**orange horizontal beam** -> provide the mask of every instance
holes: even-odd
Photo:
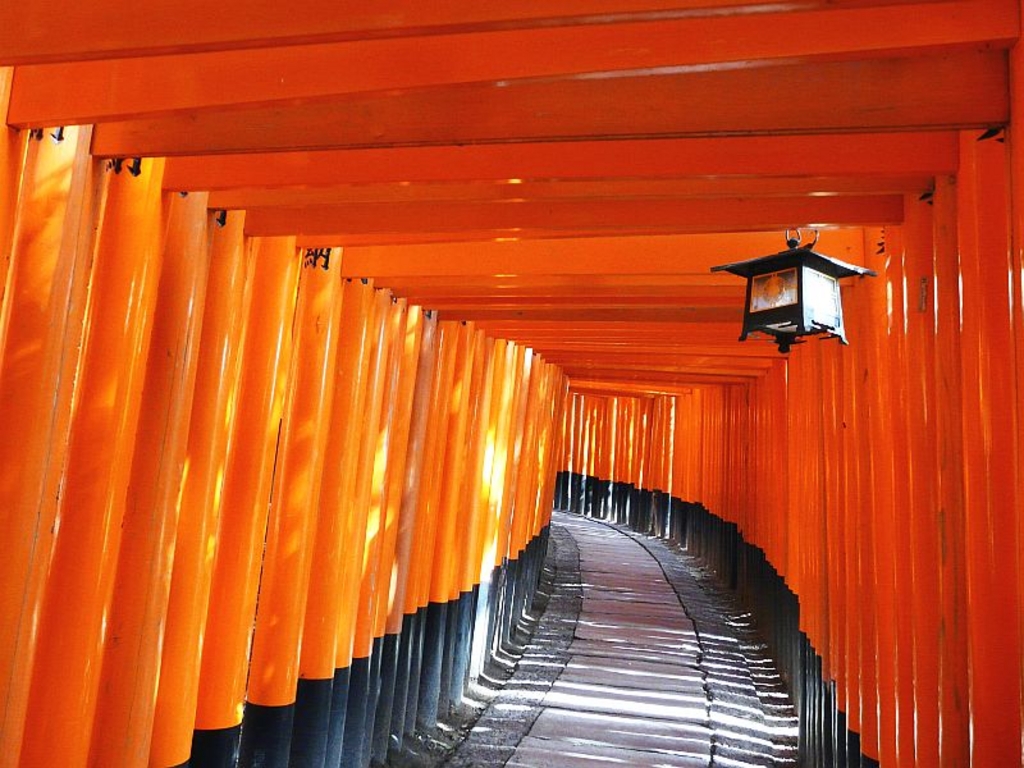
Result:
[[[499,309],[535,308],[556,306],[563,307],[577,307],[584,306],[596,309],[624,309],[637,306],[721,306],[742,302],[745,289],[741,281],[732,286],[725,286],[713,293],[698,290],[688,293],[681,289],[672,294],[653,295],[638,289],[627,295],[618,296],[548,292],[542,295],[518,296],[513,297],[482,294],[478,296],[453,298],[445,296],[431,296],[420,293],[414,289],[406,291],[389,285],[391,292],[416,304],[441,311],[460,311],[478,308]]]
[[[653,397],[657,395],[688,395],[696,388],[726,384],[742,384],[749,383],[749,379],[740,378],[730,379],[719,377],[698,377],[687,379],[686,383],[680,382],[673,385],[646,385],[633,382],[605,381],[577,377],[570,380],[570,393],[589,394],[599,396],[622,396]]]
[[[537,318],[524,320],[523,318],[482,320],[477,323],[487,334],[499,338],[505,338],[531,346],[539,350],[545,349],[545,337],[537,334],[533,327],[546,324],[558,325],[561,339],[583,341],[612,337],[618,340],[642,344],[653,338],[670,339],[681,347],[715,348],[735,345],[742,350],[777,351],[769,341],[757,338],[738,344],[740,320],[696,323],[670,319],[639,321],[620,318],[595,320]]]
[[[774,345],[748,343],[736,344],[736,334],[730,342],[724,344],[701,342],[691,342],[687,344],[666,341],[660,344],[653,343],[639,335],[632,341],[605,345],[575,341],[559,342],[555,340],[546,340],[523,336],[516,341],[539,351],[550,361],[563,352],[569,353],[613,355],[617,353],[674,354],[698,357],[776,359],[779,354]]]
[[[395,247],[360,247],[344,249],[341,264],[342,274],[351,277],[372,277],[377,280],[417,278],[426,282],[456,277],[459,283],[475,279],[498,279],[511,285],[528,277],[549,278],[555,276],[578,283],[584,274],[589,281],[633,277],[646,280],[655,277],[663,284],[690,275],[708,277],[712,266],[785,250],[784,232],[777,230],[764,232],[721,232],[638,237],[614,237],[536,241],[465,243],[446,245],[415,245]],[[821,230],[817,250],[856,265],[864,262],[864,231],[858,227]],[[720,276],[722,286],[738,280],[729,276]]]
[[[344,206],[312,206],[301,208],[248,209],[245,224],[246,234],[261,236],[294,235],[337,235],[338,242],[345,246],[345,235],[396,232],[436,232],[468,230],[484,230],[515,235],[517,228],[556,232],[628,230],[661,233],[781,229],[792,226],[885,225],[903,221],[903,196],[689,199],[684,202],[648,201],[533,202],[481,204],[464,203],[356,204]]]
[[[1019,13],[1014,0],[949,0],[938,10],[933,2],[735,15],[709,15],[683,18],[432,35],[409,38],[364,39],[335,43],[28,65],[19,68],[8,114],[8,124],[22,127],[61,124],[82,124],[177,112],[377,91],[465,83],[761,60],[905,52],[947,46],[987,44],[1009,47],[1019,34]],[[871,29],[871,35],[850,35],[850,29]]]
[[[571,293],[572,298],[601,299],[642,296],[655,300],[701,295],[712,301],[714,297],[733,297],[737,285],[743,285],[733,277],[717,273],[709,274],[685,272],[678,274],[595,274],[587,276],[530,274],[520,275],[483,276],[474,275],[461,277],[456,285],[449,277],[409,275],[376,280],[398,295],[415,299],[417,304],[429,300],[460,301],[534,299],[555,295],[564,296]]]
[[[719,367],[713,367],[701,364],[692,366],[662,367],[648,367],[644,368],[623,366],[614,360],[607,360],[604,364],[586,365],[570,365],[560,366],[570,378],[595,375],[599,377],[609,375],[613,370],[619,381],[630,381],[654,384],[679,383],[684,377],[699,376],[706,380],[710,377],[728,377],[734,379],[751,380],[763,377],[770,366],[757,369],[734,367],[727,364]]]
[[[629,355],[621,353],[582,357],[552,353],[546,349],[542,353],[548,362],[557,365],[565,370],[579,371],[590,368],[614,368],[621,371],[658,371],[662,372],[683,371],[696,371],[719,372],[726,370],[732,373],[743,373],[751,375],[759,375],[774,364],[769,357],[716,356],[695,354],[664,356],[660,358],[648,358],[647,362],[640,355]]]
[[[670,322],[696,324],[705,323],[735,322],[737,328],[742,320],[742,304],[734,307],[634,307],[622,309],[575,307],[549,307],[534,309],[525,307],[501,309],[481,309],[454,311],[439,311],[441,319],[473,321],[479,323],[498,320],[530,318],[536,320],[551,320],[570,324],[582,322],[617,320],[639,323],[650,322]]]
[[[657,296],[637,290],[627,295],[617,296],[563,293],[553,291],[540,295],[510,297],[484,294],[469,297],[429,296],[420,293],[415,290],[403,291],[390,285],[386,287],[397,296],[408,299],[413,303],[439,310],[455,312],[480,308],[500,310],[505,309],[531,309],[555,307],[588,307],[594,309],[625,309],[638,306],[719,306],[741,302],[745,291],[745,285],[741,281],[732,286],[724,286],[714,293],[695,291],[691,293],[679,289],[674,294],[661,294]]]
[[[533,27],[718,13],[729,7],[742,12],[762,12],[772,5],[744,0],[561,0],[557,5],[527,2],[481,3],[474,0],[449,0],[443,3],[424,3],[417,0],[389,0],[372,4],[347,1],[325,4],[315,0],[294,0],[286,5],[276,0],[226,0],[213,4],[200,0],[181,0],[172,4],[159,0],[140,0],[128,6],[121,0],[94,0],[55,10],[40,3],[0,3],[0,65],[148,55],[176,52],[234,49],[456,31]],[[781,5],[786,8],[811,8],[861,4],[834,0],[805,0]]]
[[[758,378],[740,374],[711,374],[704,372],[682,372],[673,374],[657,373],[634,375],[613,370],[590,370],[576,374],[567,370],[571,388],[578,389],[586,381],[600,382],[606,386],[612,384],[624,390],[632,385],[638,390],[654,393],[663,393],[673,388],[705,384],[723,384],[727,383],[744,384]]]
[[[211,208],[228,210],[267,207],[377,203],[436,202],[470,201],[483,202],[613,199],[682,199],[695,197],[780,196],[807,195],[823,196],[921,193],[933,187],[933,177],[922,174],[844,177],[781,177],[775,176],[656,179],[629,179],[517,181],[511,184],[506,181],[344,184],[328,186],[239,188],[213,192],[208,200]]]
[[[92,150],[97,156],[164,156],[254,151],[537,141],[764,133],[974,127],[1006,123],[1009,117],[1007,55],[1000,49],[915,57],[752,66],[724,70],[654,71],[626,76],[474,83],[381,94],[356,95],[213,112],[136,119],[97,125]],[[799,94],[798,108],[789,94]]]
[[[952,131],[832,135],[740,136],[706,138],[561,142],[530,142],[511,145],[483,145],[282,152],[271,154],[245,154],[218,156],[190,155],[168,159],[164,176],[164,188],[177,191],[229,190],[237,187],[318,186],[349,184],[440,182],[492,180],[647,178],[668,179],[677,177],[824,176],[880,177],[895,174],[933,175],[955,173],[958,169],[958,135]]]

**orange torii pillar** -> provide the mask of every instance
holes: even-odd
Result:
[[[410,607],[419,617],[414,629],[415,633],[411,641],[409,670],[404,713],[404,734],[412,735],[418,727],[421,705],[424,699],[423,687],[424,665],[428,665],[432,652],[429,590],[435,555],[434,549],[440,521],[443,483],[443,469],[447,453],[452,447],[448,442],[451,413],[449,406],[455,373],[459,334],[455,322],[440,322],[438,333],[438,351],[436,356],[427,430],[427,441],[417,515],[414,556],[408,596]]]
[[[406,613],[407,600],[410,593],[410,579],[417,521],[417,511],[423,470],[429,408],[433,385],[438,336],[436,315],[428,311],[423,313],[410,418],[406,470],[402,479],[395,548],[395,564],[389,581],[388,602],[383,649],[381,694],[378,701],[374,730],[373,757],[379,760],[385,759],[390,749],[401,749],[403,732],[412,639],[415,635],[416,613]]]
[[[466,444],[471,393],[469,387],[472,370],[472,330],[468,325],[443,322],[442,333],[451,333],[454,338],[453,376],[447,402],[441,404],[448,412],[446,447],[443,463],[438,468],[440,485],[426,608],[417,723],[427,731],[436,727],[439,708],[448,701],[443,682],[445,667],[450,668],[451,659],[449,641],[452,636],[449,615],[455,615],[450,606],[451,585],[454,580],[454,566],[459,558],[457,546],[459,508],[465,480],[464,475]]]
[[[142,382],[146,368],[161,265],[160,186],[162,163],[144,162],[139,178],[107,172],[102,179],[105,197],[92,270],[81,362],[75,389],[65,465],[57,511],[59,524],[49,532],[53,548],[37,625],[38,632],[21,754],[23,765],[82,765],[88,759],[99,696],[102,660],[108,637],[104,631],[112,605],[122,529],[142,404]]]
[[[301,637],[312,558],[313,542],[334,390],[327,373],[334,370],[342,301],[342,284],[337,272],[324,271],[318,264],[305,261],[299,281],[293,332],[295,336],[279,436],[266,539],[264,546],[238,766],[284,766],[288,765],[294,717]]]
[[[343,584],[356,559],[350,556],[348,548],[358,525],[358,515],[351,505],[356,481],[359,430],[352,428],[353,421],[363,412],[373,310],[374,289],[364,282],[345,279],[338,331],[338,347],[335,368],[329,372],[329,384],[334,390],[324,472],[317,509],[316,533],[312,556],[310,585],[305,612],[296,696],[296,714],[292,737],[291,760],[298,765],[321,766],[333,759],[333,766],[339,762],[348,684],[349,664],[339,664],[340,633],[343,623],[343,613],[352,609],[343,603]]]
[[[481,468],[485,492],[481,497],[480,560],[476,564],[479,583],[470,660],[470,675],[474,680],[482,673],[490,653],[494,623],[495,593],[500,574],[495,562],[497,519],[500,515],[510,419],[514,410],[517,346],[504,340],[497,340],[494,346],[491,373],[493,377],[490,407],[488,417],[487,459]]]
[[[292,239],[267,239],[250,240],[248,257],[255,262],[241,363],[242,375],[237,398],[237,412],[245,417],[235,419],[230,451],[224,472],[220,520],[206,624],[206,641],[203,646],[191,764],[218,766],[230,763],[238,749],[249,664],[249,640],[256,612],[257,589],[280,421],[284,405],[290,357],[292,323],[296,302],[300,262]]]
[[[449,696],[454,705],[461,703],[468,676],[476,602],[479,586],[477,578],[483,547],[481,531],[483,527],[481,496],[486,490],[481,470],[486,454],[486,444],[492,380],[487,371],[492,359],[493,341],[487,338],[481,329],[473,334],[472,371],[470,382],[471,406],[467,435],[464,481],[462,485],[458,528],[462,533],[462,551],[454,573],[453,591],[458,590],[456,609],[455,636]]]
[[[374,294],[364,406],[351,428],[357,427],[361,433],[357,451],[356,483],[350,505],[355,518],[352,537],[348,540],[353,550],[346,553],[346,570],[341,588],[345,625],[339,635],[339,648],[342,654],[339,667],[350,667],[341,736],[341,765],[356,765],[361,752],[369,683],[370,663],[369,650],[358,633],[361,626],[360,615],[369,609],[368,603],[372,596],[362,594],[363,575],[375,554],[377,530],[370,528],[370,518],[374,473],[390,361],[391,325],[389,319],[392,297],[388,291],[378,290]]]
[[[404,465],[404,438],[395,439],[407,427],[398,420],[408,418],[408,409],[399,409],[401,369],[404,362],[416,363],[416,356],[405,357],[403,344],[408,316],[407,303],[403,300],[393,300],[386,312],[384,335],[379,353],[383,375],[380,381],[380,405],[374,404],[376,431],[372,436],[373,455],[368,498],[361,492],[359,498],[367,502],[367,520],[353,649],[353,672],[342,757],[342,764],[363,765],[369,762],[370,739],[380,683],[380,636],[374,630],[379,592],[380,572],[386,548],[389,495],[394,489],[390,482],[391,473],[400,474]],[[409,371],[404,382],[411,385],[415,371]],[[403,455],[396,455],[400,443]]]
[[[179,494],[186,456],[209,266],[207,195],[195,194],[186,197],[172,196],[167,207],[167,229],[145,380],[142,385],[142,404],[129,484],[129,502],[121,522],[122,533],[110,613],[106,618],[106,630],[112,640],[105,645],[90,760],[93,765],[144,765],[149,763],[162,649],[168,618],[168,601],[178,526]]]
[[[0,310],[0,420],[9,432],[0,445],[0,520],[3,524],[7,552],[0,562],[0,583],[11,586],[0,593],[0,685],[6,692],[0,715],[0,766],[16,766],[20,753],[39,628],[35,619],[42,606],[55,543],[54,524],[58,514],[58,493],[71,424],[70,405],[81,343],[93,244],[91,240],[94,195],[86,194],[98,169],[89,156],[90,131],[69,128],[63,142],[29,141],[27,132],[0,131],[0,250],[6,283]],[[5,107],[13,70],[0,68],[0,110]],[[86,228],[65,227],[65,220],[91,225]]]
[[[496,625],[497,629],[493,650],[504,649],[509,645],[516,620],[513,610],[516,583],[519,577],[518,564],[512,557],[512,521],[521,515],[521,506],[524,502],[521,486],[521,477],[529,471],[524,450],[528,433],[529,417],[537,397],[538,385],[541,379],[539,358],[530,350],[525,350],[524,365],[524,383],[520,386],[511,446],[510,468],[505,481],[506,495],[497,535],[497,547],[501,572],[501,591],[498,596]]]
[[[398,549],[403,501],[409,473],[420,471],[416,466],[420,457],[410,452],[410,441],[414,424],[414,402],[419,378],[425,314],[419,306],[408,307],[403,337],[395,347],[400,358],[396,384],[397,391],[393,409],[393,424],[387,453],[389,464],[382,521],[383,526],[381,560],[378,570],[373,625],[374,656],[376,660],[374,670],[374,688],[366,728],[371,758],[382,762],[386,760],[388,736],[390,728],[390,703],[385,707],[381,704],[387,697],[393,704],[394,674],[397,668],[398,637],[388,633],[387,623],[396,597],[400,554]]]
[[[509,632],[522,621],[533,600],[548,539],[541,533],[547,529],[552,500],[549,496],[549,430],[555,373],[554,368],[537,357],[531,383],[536,382],[529,403],[519,481],[509,543],[508,567],[510,574],[508,579],[511,584]]]
[[[179,766],[189,761],[196,715],[202,641],[205,631],[221,502],[221,478],[227,460],[229,441],[237,413],[231,405],[237,394],[241,371],[242,324],[248,312],[255,260],[246,259],[242,227],[244,214],[229,212],[223,227],[213,227],[209,277],[188,441],[186,467],[181,484],[179,517],[155,716],[149,762],[153,767]]]

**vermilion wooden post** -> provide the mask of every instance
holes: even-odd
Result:
[[[470,385],[472,408],[467,436],[470,443],[466,460],[467,481],[465,486],[463,518],[468,542],[466,557],[459,567],[459,581],[463,592],[471,592],[478,587],[483,547],[483,516],[488,488],[483,473],[487,452],[489,417],[493,387],[494,341],[478,328],[473,337],[473,367]]]
[[[390,307],[386,308],[386,318],[381,350],[380,404],[375,404],[377,414],[376,429],[371,432],[371,443],[374,448],[367,500],[367,528],[358,599],[359,610],[355,629],[353,673],[362,674],[363,659],[368,659],[364,700],[360,702],[361,712],[350,723],[359,729],[355,744],[350,743],[345,749],[353,754],[357,764],[369,762],[373,725],[380,683],[381,657],[380,637],[375,634],[374,626],[379,603],[383,598],[380,590],[386,535],[385,528],[389,494],[392,488],[390,478],[396,463],[393,436],[401,428],[396,422],[397,401],[399,397],[399,381],[408,309],[405,300],[392,298]],[[353,714],[351,706],[347,718]],[[356,703],[353,696],[349,705]]]
[[[416,388],[419,379],[421,350],[424,332],[424,312],[419,306],[411,306],[408,310],[403,336],[400,342],[400,358],[398,374],[398,395],[395,402],[394,427],[395,432],[390,442],[389,450],[393,466],[389,471],[384,523],[384,541],[378,579],[379,583],[375,625],[375,637],[383,636],[387,619],[395,605],[399,579],[397,551],[399,531],[402,527],[401,513],[405,488],[413,457],[409,453]]]
[[[360,281],[348,279],[344,283],[339,324],[337,357],[329,384],[334,391],[326,453],[330,460],[326,463],[322,479],[312,557],[310,585],[304,619],[295,708],[305,713],[293,733],[291,758],[299,765],[323,763],[334,747],[334,764],[339,760],[349,665],[338,665],[340,628],[343,612],[352,608],[343,604],[340,586],[345,568],[354,562],[346,556],[351,540],[349,533],[355,517],[351,510],[359,430],[352,428],[352,423],[362,408],[367,356],[364,351],[369,341],[369,328],[372,311],[373,289]]]
[[[190,419],[186,463],[181,482],[178,525],[158,689],[149,762],[154,766],[177,766],[189,760],[196,714],[200,662],[222,499],[223,479],[236,412],[231,405],[238,392],[243,319],[247,314],[252,285],[252,262],[246,262],[242,228],[244,213],[228,213],[224,227],[213,227],[209,265],[210,269],[192,411]]]
[[[861,279],[856,287],[865,294],[864,308],[857,316],[858,333],[863,333],[871,373],[864,382],[871,416],[868,458],[871,465],[871,498],[874,511],[874,602],[877,607],[875,623],[876,647],[877,710],[879,714],[879,759],[882,764],[896,765],[898,758],[897,746],[899,715],[897,620],[899,611],[898,597],[896,533],[898,510],[895,499],[897,479],[893,461],[896,451],[895,443],[901,435],[893,429],[892,395],[893,380],[889,346],[895,343],[888,297],[890,280],[886,269],[890,258],[884,231],[865,230],[865,265],[877,272],[879,277]]]
[[[506,340],[496,339],[493,344],[488,371],[490,382],[489,408],[485,415],[486,427],[486,439],[481,469],[481,480],[479,540],[479,559],[476,576],[480,586],[478,594],[470,662],[470,677],[477,678],[483,670],[489,647],[490,614],[493,604],[492,584],[494,552],[492,548],[491,533],[496,509],[500,502],[500,486],[496,486],[496,473],[501,431],[510,403],[510,391],[506,374],[514,355],[514,350]],[[582,462],[582,438],[584,427],[582,411],[584,405],[581,397],[576,404],[577,415],[573,426],[577,439],[574,450],[577,462]]]
[[[384,687],[377,713],[374,757],[380,759],[390,750],[402,747],[406,707],[408,703],[412,650],[419,628],[419,617],[415,608],[410,609],[413,582],[414,548],[417,544],[415,533],[419,524],[418,505],[425,465],[429,411],[435,374],[437,346],[439,340],[437,316],[428,311],[422,315],[419,346],[412,397],[408,439],[406,469],[401,478],[401,491],[394,569],[390,582],[389,603],[384,643],[386,655],[394,647],[394,660],[385,668]],[[393,669],[393,679],[388,682],[387,669]]]
[[[911,551],[913,592],[915,599],[913,643],[914,665],[915,740],[917,765],[939,765],[939,648],[940,621],[939,606],[939,572],[940,542],[936,518],[936,491],[933,467],[935,444],[935,399],[932,381],[935,318],[932,207],[914,197],[907,197],[906,204],[904,271],[908,306],[906,341],[906,409],[903,424],[909,441],[908,464],[901,469],[908,477],[913,496],[909,513],[913,546]]]
[[[201,665],[193,753],[196,764],[221,760],[236,753],[249,667],[249,645],[256,608],[256,598],[279,433],[287,386],[300,261],[291,238],[251,240],[246,257],[254,262],[252,289],[241,361],[242,373],[237,398],[238,413],[245,415],[236,420],[224,476],[222,505]]]
[[[396,412],[400,394],[400,383],[408,309],[406,302],[400,298],[387,307],[381,358],[380,403],[376,408],[378,420],[371,442],[373,446],[372,469],[368,479],[368,510],[366,540],[360,582],[359,605],[354,653],[357,658],[370,657],[373,653],[375,619],[382,596],[380,588],[386,536],[387,509],[390,503],[391,479],[396,470],[395,464],[403,459],[396,457],[393,442],[394,433],[401,429]],[[387,598],[383,595],[385,605]]]
[[[369,367],[366,382],[367,392],[359,426],[361,431],[355,489],[351,509],[358,519],[354,536],[350,539],[358,556],[349,556],[354,566],[347,575],[349,580],[342,583],[342,605],[352,605],[351,626],[340,635],[340,644],[349,658],[338,667],[351,666],[342,753],[342,765],[355,766],[361,759],[366,739],[365,722],[369,697],[371,657],[367,635],[359,630],[368,629],[367,619],[372,612],[372,580],[366,579],[368,588],[365,593],[362,588],[365,576],[375,569],[379,546],[379,508],[372,508],[375,468],[385,396],[388,389],[390,356],[393,326],[389,323],[393,296],[386,290],[377,290],[374,299],[374,324],[372,329]]]
[[[240,752],[240,765],[285,766],[289,757],[300,650],[322,476],[327,461],[326,448],[334,392],[332,374],[335,367],[342,302],[342,281],[337,272],[325,271],[320,264],[307,261],[301,252],[280,254],[280,258],[303,259],[293,330],[294,340],[278,446],[254,628]]]
[[[1024,106],[1024,50],[1019,41],[1010,54],[1010,99],[1012,120],[1008,135],[1010,178],[1009,202],[1010,236],[1009,274],[1011,286],[1024,286],[1024,192],[1024,145],[1021,112]],[[1016,393],[1019,399],[1021,382],[1024,382],[1024,298],[1021,291],[1013,290],[1009,309],[1009,317],[1015,359]],[[1018,563],[1017,595],[1018,636],[1024,641],[1024,515],[1017,514],[1015,520],[1015,527]],[[1015,439],[1018,452],[1024,451],[1024,415],[1018,406]],[[1018,505],[1024,496],[1024,473],[1018,464],[1015,474]],[[1018,708],[1022,725],[1024,723],[1024,695]],[[1024,691],[1024,668],[1022,668],[1021,686]]]
[[[388,625],[390,614],[402,604],[396,599],[399,591],[400,567],[398,545],[404,492],[410,468],[418,460],[409,450],[424,323],[424,312],[419,306],[412,306],[405,310],[403,337],[396,339],[397,376],[388,453],[388,469],[382,520],[381,562],[378,568],[373,624],[373,638],[378,694],[374,709],[368,713],[369,723],[366,731],[372,735],[371,758],[382,762],[386,760],[397,669],[401,625],[391,632]]]
[[[55,541],[54,525],[58,512],[58,491],[67,450],[75,372],[77,367],[93,252],[96,212],[103,195],[95,173],[97,164],[88,156],[89,130],[70,129],[63,144],[33,141],[26,152],[26,136],[0,128],[0,272],[5,280],[0,301],[0,419],[12,432],[0,447],[0,515],[10,550],[0,563],[0,583],[7,585],[0,598],[0,689],[4,690],[0,721],[0,766],[16,765],[22,738],[39,627],[38,622]],[[5,103],[10,71],[0,73],[0,107]]]
[[[149,761],[172,568],[178,524],[179,492],[187,454],[189,418],[192,407],[209,267],[207,194],[197,194],[184,198],[174,195],[167,200],[168,218],[149,354],[142,390],[143,399],[129,483],[115,583],[107,625],[98,703],[89,760],[95,765],[147,766]]]
[[[908,299],[904,265],[905,252],[903,227],[894,227],[885,229],[885,244],[888,263],[886,274],[890,294],[889,353],[891,403],[890,408],[891,423],[894,432],[892,464],[895,478],[893,503],[895,507],[893,544],[896,568],[896,594],[912,594],[913,586],[912,552],[915,544],[911,535],[912,488],[904,472],[909,462],[909,437],[904,427],[907,404],[906,362]],[[897,766],[915,765],[914,736],[915,711],[914,692],[914,622],[910,611],[896,610]]]
[[[934,410],[936,430],[936,462],[933,467],[937,483],[936,523],[940,539],[940,591],[942,620],[940,638],[940,767],[970,764],[970,755],[967,623],[964,607],[967,603],[967,578],[965,556],[964,458],[963,447],[960,317],[962,304],[957,226],[958,222],[955,179],[940,176],[936,181],[934,200],[936,305],[934,386],[937,402]]]
[[[1009,239],[1009,181],[1006,144],[991,140],[979,141],[976,131],[961,134],[961,169],[958,180],[963,302],[963,412],[965,525],[971,765],[1011,764],[1020,756],[1021,722],[1017,705],[1021,698],[1019,626],[1005,619],[1016,609],[1019,560],[1015,539],[1015,511],[1021,507],[1018,492],[1019,452],[1015,431],[1020,408],[1013,367],[1007,363],[1015,359],[1011,310],[1014,292],[1006,276],[1012,273]]]
[[[57,521],[59,526],[38,627],[39,634],[21,758],[25,765],[83,765],[88,757],[91,729],[98,699],[106,620],[109,614],[134,447],[161,260],[160,162],[145,162],[140,178],[111,174],[93,269],[90,301]]]
[[[426,596],[427,619],[418,718],[425,728],[435,728],[439,715],[446,713],[450,679],[451,618],[456,607],[452,602],[452,584],[456,564],[463,555],[459,542],[461,531],[457,528],[462,484],[464,480],[466,433],[468,420],[469,388],[472,360],[470,356],[471,328],[463,323],[449,325],[444,323],[445,330],[453,333],[454,353],[451,358],[451,384],[446,401],[441,404],[447,414],[447,432],[444,438],[446,445],[443,464],[439,469],[437,494],[436,523]],[[447,665],[448,671],[447,685],[444,673]]]
[[[439,662],[439,646],[443,625],[440,619],[440,606],[431,603],[430,592],[436,554],[435,549],[439,530],[442,526],[443,470],[448,452],[455,449],[448,441],[451,418],[450,401],[455,374],[459,335],[458,324],[451,321],[441,321],[439,329],[440,335],[438,355],[435,362],[435,379],[430,406],[431,416],[428,425],[428,438],[430,442],[417,515],[418,524],[414,577],[410,597],[417,612],[422,612],[421,638],[418,643],[419,651],[413,656],[404,732],[410,734],[419,726],[427,724],[431,716],[430,700],[437,696],[433,684],[434,668]]]

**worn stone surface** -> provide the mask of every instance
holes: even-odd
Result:
[[[458,729],[464,741],[416,765],[442,765],[460,768],[496,766],[569,768],[604,764],[659,767],[795,765],[796,719],[785,691],[747,617],[728,590],[720,586],[694,559],[670,544],[594,520],[556,513],[541,599],[545,608],[509,679],[493,681],[494,688],[474,725]]]

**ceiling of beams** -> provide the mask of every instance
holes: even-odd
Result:
[[[781,250],[786,227],[821,226],[823,251],[857,263],[877,227],[901,223],[906,208],[941,176],[957,172],[957,130],[995,127],[1008,121],[1008,51],[1019,35],[1018,0],[804,0],[754,3],[743,0],[566,0],[547,3],[397,0],[375,2],[148,0],[85,0],[59,9],[39,3],[0,3],[0,64],[17,66],[7,123],[19,128],[94,123],[93,154],[103,157],[168,156],[164,186],[173,191],[210,191],[212,208],[246,210],[246,229],[253,235],[297,235],[300,245],[344,247],[343,273],[368,278],[448,317],[472,320],[495,334],[526,342],[566,369],[579,389],[665,390],[706,382],[742,381],[763,374],[778,354],[768,342],[737,342],[743,290],[735,277],[709,273],[709,266]]]

